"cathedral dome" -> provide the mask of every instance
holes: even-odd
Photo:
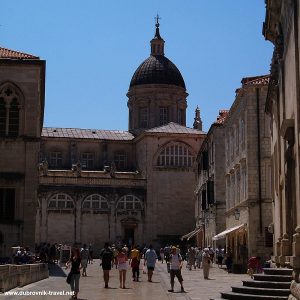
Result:
[[[149,84],[166,84],[178,86],[185,88],[185,83],[181,74],[177,67],[166,57],[162,55],[152,55],[148,58],[138,67],[133,76],[130,83],[130,87],[138,85]]]

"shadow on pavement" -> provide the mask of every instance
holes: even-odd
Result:
[[[63,270],[59,265],[55,264],[49,264],[48,266],[49,272],[49,276],[60,277],[67,277],[67,276]]]

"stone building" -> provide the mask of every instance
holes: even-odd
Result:
[[[36,204],[37,200],[38,179],[37,166],[40,141],[40,136],[43,124],[44,102],[45,68],[45,61],[41,60],[35,56],[6,49],[0,47],[0,254],[10,252],[10,246],[16,243],[20,243],[28,245],[34,245],[35,239],[34,235],[35,225]]]
[[[269,75],[265,76],[250,77],[242,79],[242,87],[236,91],[236,98],[230,109],[229,114],[224,123],[225,129],[225,163],[226,197],[226,231],[217,234],[214,239],[226,238],[227,249],[230,248],[233,254],[234,263],[236,268],[245,267],[247,256],[259,255],[264,258],[272,252],[273,235],[269,233],[268,227],[272,220],[271,187],[270,139],[269,126],[270,128],[270,119],[265,113],[265,106],[269,80]]]
[[[211,126],[207,133],[207,135],[201,146],[197,159],[198,168],[197,185],[195,192],[196,194],[196,226],[201,229],[199,233],[197,233],[197,244],[203,248],[210,245],[215,248],[219,246],[223,248],[225,245],[223,238],[217,241],[213,241],[213,237],[218,233],[224,231],[226,227],[225,220],[226,199],[225,194],[225,158],[224,153],[225,143],[224,128],[223,124],[228,114],[228,110],[220,110],[216,121]]]
[[[17,58],[13,56],[14,52],[1,48],[0,57],[1,66],[0,73],[0,128],[2,134],[0,138],[1,148],[0,167],[1,172],[0,191],[0,205],[6,209],[5,215],[10,217],[8,221],[12,235],[6,235],[7,228],[0,217],[0,230],[4,237],[0,244],[2,254],[12,244],[24,243],[32,246],[34,242],[54,242],[71,244],[75,242],[94,244],[97,249],[106,241],[144,244],[151,242],[157,245],[176,240],[194,227],[194,212],[195,160],[205,134],[202,130],[200,114],[196,115],[194,128],[186,128],[187,93],[184,80],[179,70],[164,54],[164,40],[161,38],[157,22],[155,35],[151,42],[151,54],[136,70],[131,80],[128,93],[129,131],[61,128],[42,128],[43,118],[43,86],[45,78],[44,69],[45,62],[35,57],[22,54]],[[2,131],[15,127],[3,124],[3,119],[12,97],[12,110],[20,110],[17,137],[10,138]],[[16,95],[7,99],[6,92],[9,88]],[[21,191],[9,192],[19,184]],[[17,114],[12,112],[12,120],[17,120]],[[2,54],[8,51],[8,57],[4,59]],[[21,222],[23,232],[18,231]],[[15,98],[20,102],[14,104]]]
[[[266,3],[266,16],[263,28],[263,33],[266,39],[274,44],[274,50],[271,65],[271,76],[266,106],[266,110],[271,118],[271,146],[272,168],[273,173],[272,184],[273,214],[274,224],[270,227],[274,232],[275,245],[274,250],[275,258],[277,263],[283,265],[290,260],[295,267],[292,256],[296,256],[299,261],[300,249],[300,245],[292,247],[293,237],[296,228],[300,223],[300,182],[299,171],[300,153],[299,148],[300,138],[299,134],[300,118],[300,85],[299,74],[300,70],[299,61],[299,13],[300,5],[299,1],[290,1],[268,0]],[[297,234],[294,238],[294,242],[300,231],[298,226]],[[299,262],[297,267],[300,268]]]

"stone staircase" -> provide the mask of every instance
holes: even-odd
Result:
[[[231,292],[221,292],[221,298],[214,300],[229,299],[234,299],[241,300],[245,299],[252,300],[287,300],[290,293],[290,286],[292,279],[292,269],[280,268],[265,268],[263,274],[254,274],[254,280],[249,280],[243,281],[243,286],[237,287],[233,287]]]

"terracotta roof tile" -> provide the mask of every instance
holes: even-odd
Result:
[[[261,76],[249,77],[243,78],[241,82],[243,87],[247,86],[258,85],[269,85],[270,75],[263,75]]]
[[[20,52],[18,51],[13,50],[1,47],[0,48],[0,60],[1,58],[10,59],[39,59],[39,57],[29,54]]]
[[[193,134],[205,134],[204,132],[196,129],[186,127],[173,122],[171,122],[167,124],[159,127],[152,128],[148,130],[144,131],[150,133],[177,133],[188,134],[186,133]]]
[[[134,136],[130,132],[126,131],[101,130],[88,129],[70,128],[60,128],[44,127],[42,131],[42,137],[64,138],[81,139],[85,139],[108,140],[121,140],[126,141],[133,140]]]

